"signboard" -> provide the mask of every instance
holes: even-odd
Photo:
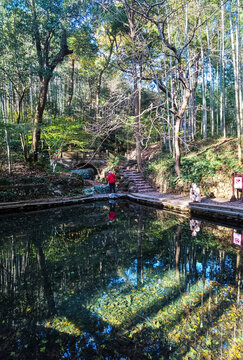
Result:
[[[241,233],[233,232],[233,244],[240,246],[241,246],[242,236],[242,234]]]
[[[234,177],[234,187],[235,189],[239,189],[242,190],[242,177]]]

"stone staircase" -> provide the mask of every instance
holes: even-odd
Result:
[[[136,161],[132,160],[130,160],[125,162],[121,170],[120,171],[120,175],[124,178],[126,183],[128,184],[128,188],[127,190],[128,192],[139,193],[148,193],[157,191],[144,179],[142,173],[137,171],[137,166]]]
[[[140,172],[137,172],[133,170],[124,170],[122,174],[125,177],[131,182],[134,184],[134,192],[145,193],[151,192],[155,192],[156,190],[145,180]]]

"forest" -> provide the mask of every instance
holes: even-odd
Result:
[[[223,137],[237,139],[235,156],[240,169],[242,164],[243,130],[241,36],[240,27],[242,16],[240,0],[157,1],[153,0],[74,0],[2,0],[0,6],[0,53],[0,170],[8,169],[9,175],[14,165],[19,162],[32,166],[49,162],[54,154],[69,150],[94,153],[110,152],[114,156],[123,156],[130,151],[135,150],[138,171],[143,170],[142,153],[152,144],[159,142],[161,154],[172,160],[176,177],[181,177],[181,157],[191,151],[196,141],[211,142]]]
[[[0,332],[0,358],[8,360],[106,359],[119,360],[238,360],[243,354],[242,326],[243,173],[242,30],[242,3],[237,0],[0,0]],[[234,203],[229,201],[235,190],[233,173],[242,172]],[[199,191],[197,201],[187,195],[194,185]],[[108,185],[106,175],[115,172],[116,182]]]

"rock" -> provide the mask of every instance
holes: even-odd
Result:
[[[57,195],[62,195],[62,192],[59,190],[54,190],[53,193]]]
[[[133,193],[134,192],[138,192],[138,188],[137,187],[133,182],[130,182],[128,188],[128,192]]]
[[[72,173],[70,177],[68,179],[68,185],[71,187],[77,187],[82,188],[84,186],[83,177],[78,174]]]
[[[119,196],[115,193],[111,193],[110,195],[109,193],[109,198],[112,199],[118,198]]]

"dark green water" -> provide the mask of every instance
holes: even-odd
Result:
[[[234,238],[236,243],[239,230],[202,222],[198,223],[163,211],[124,202],[114,204],[99,203],[19,215],[3,216],[0,220],[0,359],[174,359],[239,359],[242,349],[242,310],[240,292],[242,267],[240,246],[231,242]]]

